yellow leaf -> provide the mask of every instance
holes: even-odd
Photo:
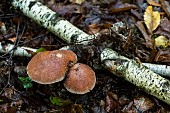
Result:
[[[149,31],[152,33],[152,31],[153,31],[157,28],[160,23],[160,13],[158,11],[154,11],[152,10],[152,6],[148,6],[148,7],[145,12],[144,15],[144,21]]]
[[[157,36],[159,37],[155,38],[155,46],[157,47],[161,47],[165,48],[169,46],[170,46],[170,40],[167,40],[169,39],[164,36]]]
[[[82,2],[86,1],[84,0],[70,0],[70,2],[80,4],[82,4]]]

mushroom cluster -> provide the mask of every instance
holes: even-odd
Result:
[[[27,72],[28,76],[32,79],[32,81],[36,82],[40,84],[50,84],[55,83],[61,81],[66,77],[64,84],[65,87],[69,92],[77,94],[84,94],[88,92],[94,88],[96,81],[96,79],[94,71],[87,65],[81,63],[77,63],[77,55],[73,52],[69,50],[53,50],[55,51],[50,51],[40,52],[35,55],[30,61],[27,66]]]

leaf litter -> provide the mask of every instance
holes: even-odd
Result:
[[[71,44],[69,45],[78,56],[79,61],[87,64],[95,69],[97,77],[97,83],[95,88],[90,93],[83,95],[75,95],[67,92],[61,82],[53,85],[42,85],[29,81],[25,72],[19,74],[17,66],[26,67],[30,59],[29,58],[13,56],[12,60],[12,65],[8,63],[10,56],[9,54],[0,58],[0,87],[2,92],[0,95],[0,112],[43,112],[78,113],[88,112],[99,113],[114,112],[118,113],[123,112],[169,112],[169,108],[159,100],[144,93],[131,84],[119,78],[103,69],[99,58],[100,53],[102,49],[107,47],[114,48],[114,50],[129,58],[138,59],[143,62],[162,63],[170,65],[170,49],[168,46],[164,48],[158,47],[155,44],[153,36],[156,35],[155,39],[159,36],[166,36],[169,40],[169,29],[170,21],[169,23],[168,1],[164,0],[161,0],[157,3],[148,0],[147,2],[138,0],[137,2],[125,0],[117,1],[108,0],[106,1],[85,1],[79,4],[74,3],[67,0],[63,1],[57,0],[39,0],[50,8],[55,11],[81,29],[88,33],[94,34],[99,32],[103,32],[102,36],[91,42],[91,44],[85,47],[81,45]],[[22,45],[35,48],[44,48],[38,51],[59,49],[59,48],[69,44],[67,44],[58,38],[24,16],[17,11],[12,9],[6,8],[9,4],[4,0],[0,1],[0,22],[4,23],[7,31],[1,30],[0,39],[3,44],[14,43],[11,39],[16,39],[15,36],[17,34],[21,35],[24,25],[27,26],[25,31],[19,43]],[[125,23],[125,27],[116,31],[111,31],[110,29],[112,24],[121,21]],[[155,18],[155,8],[161,4],[162,9],[160,11],[165,11],[167,17],[160,17],[158,11]],[[149,12],[144,20],[142,17],[149,6]],[[123,40],[122,35],[129,38]],[[147,21],[145,26],[143,21]],[[149,28],[151,34],[147,32]],[[154,8],[151,10],[150,5]],[[8,82],[10,83],[6,86]]]

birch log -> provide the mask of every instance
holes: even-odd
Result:
[[[101,54],[101,61],[102,61],[105,68],[106,68],[116,75],[130,82],[141,89],[147,93],[152,95],[165,102],[170,105],[170,81],[151,71],[145,66],[136,62],[137,61],[132,60],[120,55],[114,51],[110,49],[107,48],[103,50]]]
[[[51,32],[58,36],[60,38],[68,43],[73,43],[71,42],[77,43],[81,43],[85,44],[89,43],[88,41],[92,40],[90,39],[95,39],[96,36],[95,35],[91,35],[87,34],[81,30],[76,27],[66,20],[57,16],[59,16],[59,14],[53,11],[36,0],[11,0],[12,5],[17,9],[21,10],[25,16],[26,16],[30,18],[42,26],[46,28]]]

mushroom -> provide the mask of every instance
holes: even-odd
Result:
[[[38,83],[43,84],[51,84],[57,82],[58,82],[64,79],[69,67],[70,67],[76,63],[77,61],[77,57],[75,53],[69,50],[55,50],[53,51],[48,51],[37,53],[31,60],[28,64],[27,67],[27,73],[32,80]]]
[[[72,93],[79,94],[84,94],[88,92],[94,88],[96,82],[96,78],[95,73],[89,66],[81,63],[79,63],[75,64],[72,68],[71,66],[69,73],[68,74],[68,76],[65,81],[64,85],[67,90]]]

